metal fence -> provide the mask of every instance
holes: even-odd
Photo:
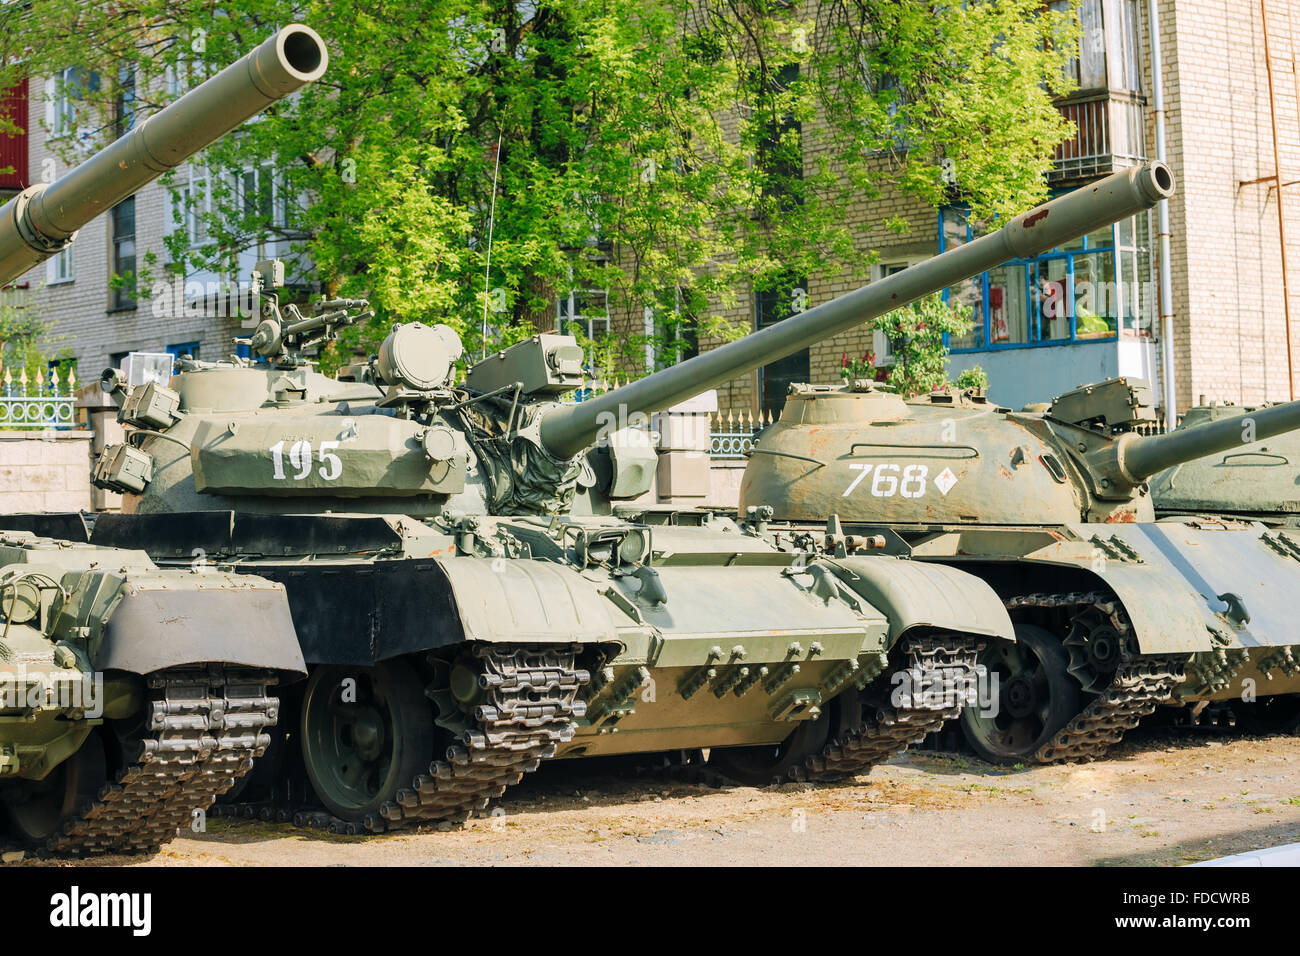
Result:
[[[747,458],[753,449],[759,433],[773,421],[770,413],[755,415],[751,412],[741,412],[738,416],[732,412],[728,412],[725,417],[720,413],[712,417],[710,423],[710,456],[716,460],[731,460]]]
[[[75,373],[70,371],[62,376],[57,369],[51,369],[48,374],[32,379],[24,368],[16,377],[7,368],[0,379],[0,430],[25,430],[70,429],[75,427],[75,399],[73,394],[76,384]]]
[[[745,460],[752,451],[759,433],[775,420],[770,412],[742,411],[738,413],[734,411],[710,415],[710,457],[715,460]],[[583,375],[583,386],[564,396],[563,401],[582,402],[618,388],[625,383],[617,378],[610,379]]]

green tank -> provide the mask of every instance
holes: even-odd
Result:
[[[95,472],[100,484],[126,493],[130,514],[100,516],[95,541],[146,549],[162,563],[200,548],[222,563],[285,583],[310,674],[293,731],[314,794],[349,829],[376,831],[412,822],[465,818],[547,758],[710,749],[710,761],[743,782],[831,778],[865,771],[941,726],[978,694],[980,648],[1013,640],[1011,619],[995,589],[959,568],[850,551],[834,534],[772,530],[761,511],[737,519],[641,505],[658,462],[647,415],[1014,255],[1033,254],[1149,206],[1173,187],[1167,168],[1154,165],[1049,203],[884,290],[878,284],[581,404],[559,400],[581,384],[581,351],[569,335],[542,334],[472,365],[462,386],[453,383],[462,345],[448,326],[397,325],[373,357],[334,381],[315,370],[302,352],[366,313],[365,302],[323,301],[307,315],[277,300],[274,263],[259,266],[263,321],[247,344],[257,360],[184,364],[173,382],[121,392],[112,369],[105,377],[133,431],[127,444],[106,450]]]
[[[1249,442],[1271,440],[1300,428],[1300,402],[1227,417],[1211,424],[1156,436],[1150,389],[1145,382],[1116,379],[1067,392],[1045,407],[1016,412],[993,406],[981,395],[947,390],[908,401],[868,383],[842,388],[796,387],[779,421],[763,434],[742,478],[741,507],[770,506],[777,518],[798,525],[834,515],[854,542],[883,538],[892,552],[969,571],[995,588],[1016,622],[1016,644],[988,648],[981,662],[999,677],[1000,706],[962,714],[965,737],[982,757],[1002,764],[1097,758],[1161,703],[1283,700],[1300,691],[1300,648],[1287,595],[1300,580],[1300,547],[1286,532],[1221,515],[1156,521],[1147,479],[1181,463],[1239,455]]]
[[[58,855],[155,851],[182,829],[197,829],[212,801],[240,781],[266,749],[280,709],[273,685],[302,677],[304,668],[283,586],[249,575],[159,569],[144,553],[38,537],[31,532],[3,531],[0,535],[0,801],[5,817],[4,848]]]
[[[215,798],[240,783],[266,749],[280,709],[274,685],[302,678],[306,671],[283,585],[250,575],[223,572],[192,554],[185,569],[161,569],[142,551],[92,546],[80,515],[0,515],[0,716],[0,806],[4,849],[55,855],[156,850],[181,828],[195,828]],[[328,62],[324,44],[310,28],[286,26],[244,58],[152,116],[53,183],[31,186],[0,208],[0,286],[12,281],[72,242],[79,228],[253,115],[320,76]]]
[[[1245,441],[1221,453],[1177,464],[1155,475],[1149,482],[1156,518],[1213,514],[1262,523],[1278,529],[1293,529],[1300,526],[1300,434],[1285,433],[1268,439]],[[1258,412],[1273,406],[1237,406],[1221,404],[1203,404],[1187,410],[1179,424],[1179,430],[1190,429]]]
[[[1248,441],[1249,434],[1244,435],[1241,445],[1213,455],[1177,464],[1155,475],[1149,483],[1157,519],[1180,519],[1214,515],[1235,520],[1259,522],[1275,530],[1271,541],[1300,546],[1296,531],[1300,526],[1300,433],[1290,432],[1262,440]],[[1253,732],[1290,731],[1300,727],[1300,695],[1273,694],[1253,701],[1232,700],[1230,704],[1238,722]],[[1178,429],[1191,429],[1258,412],[1272,406],[1236,406],[1221,404],[1201,404],[1185,412]]]

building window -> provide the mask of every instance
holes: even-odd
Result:
[[[762,192],[764,199],[773,204],[775,211],[789,211],[801,203],[801,198],[791,186],[792,181],[801,180],[803,174],[802,125],[793,115],[787,114],[776,120],[769,118],[764,121],[754,160],[757,168],[763,173]],[[782,68],[777,75],[767,81],[765,93],[774,97],[790,89],[799,79],[799,65],[789,65]]]
[[[770,412],[775,419],[784,407],[790,384],[810,382],[810,353],[807,348],[762,367],[759,373],[760,399],[760,412]],[[789,272],[766,289],[756,291],[756,329],[761,330],[806,310],[807,290],[807,278]]]
[[[72,282],[75,278],[73,254],[73,246],[69,244],[46,262],[46,285],[52,285]]]
[[[607,288],[576,288],[557,298],[555,330],[561,332],[574,332],[593,340],[608,334],[610,330],[610,324]],[[604,268],[604,260],[597,259],[592,264],[600,268]],[[572,270],[569,275],[572,281]]]
[[[952,352],[1113,340],[1120,334],[1150,336],[1153,293],[1149,245],[1150,229],[1149,213],[1143,213],[1112,227],[1107,227],[1035,258],[1013,260],[945,290],[945,301],[970,312],[975,329],[967,336],[947,340]],[[940,213],[940,253],[969,241],[981,232],[961,208],[945,207]]]
[[[247,167],[235,176],[234,191],[239,198],[243,214],[256,232],[240,245],[245,255],[241,257],[241,275],[251,270],[254,262],[280,255],[280,248],[271,231],[285,227],[287,219],[286,194],[282,179],[272,162]]]
[[[893,344],[881,330],[874,330],[872,334],[872,349],[875,367],[887,367],[894,365],[894,353]],[[873,281],[886,278],[903,271],[914,263],[908,262],[896,262],[876,265],[873,269]]]
[[[646,305],[643,310],[643,326],[646,339],[645,352],[646,369],[650,372],[661,370],[699,355],[698,332],[692,318],[683,311],[683,297],[679,288],[674,288],[669,292],[657,297],[654,305]]]
[[[178,233],[184,234],[188,247],[200,247],[209,241],[205,216],[210,211],[207,187],[207,171],[190,165],[187,178],[178,177],[178,183],[172,190],[169,199],[169,213],[164,227],[168,236]],[[174,260],[169,246],[168,251],[169,262]]]
[[[47,82],[46,96],[47,110],[46,120],[52,135],[57,137],[71,134],[78,130],[78,106],[88,93],[97,92],[101,86],[98,73],[77,67],[69,67]],[[86,131],[81,134],[81,138],[89,138],[90,132]]]
[[[170,344],[165,347],[166,352],[171,355],[174,359],[189,358],[195,360],[200,359],[200,343],[197,341],[191,341],[182,343]]]
[[[113,275],[128,282],[127,287],[114,287],[112,291],[112,309],[117,310],[128,310],[136,308],[137,303],[131,293],[135,278],[136,264],[136,253],[135,236],[136,230],[135,197],[128,197],[111,210],[111,222],[113,253]]]
[[[115,135],[119,138],[134,126],[136,107],[136,83],[134,70],[130,64],[123,64],[118,71],[117,93],[115,99]]]

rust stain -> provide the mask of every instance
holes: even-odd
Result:
[[[1134,512],[1118,511],[1108,516],[1105,520],[1105,523],[1137,523],[1137,517]]]
[[[1049,210],[1045,208],[1026,217],[1023,222],[1023,227],[1027,229],[1031,228],[1044,219],[1049,215]]]

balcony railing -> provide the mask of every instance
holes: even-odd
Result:
[[[1144,110],[1145,100],[1141,96],[1121,91],[1101,91],[1075,96],[1057,103],[1058,109],[1077,126],[1075,135],[1058,145],[1049,179],[1054,184],[1107,174],[1117,169],[1137,165],[1145,160]]]

